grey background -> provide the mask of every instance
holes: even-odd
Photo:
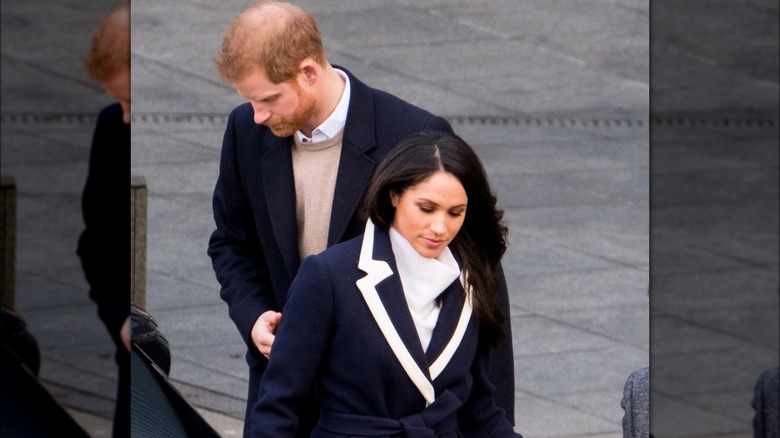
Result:
[[[778,1],[653,1],[651,9],[651,106],[653,117],[651,147],[651,429],[656,437],[706,436],[751,437],[745,421],[754,415],[750,405],[754,383],[763,371],[779,364],[778,260],[778,151]]]
[[[366,1],[298,2],[318,17],[330,62],[345,66],[364,81],[446,117],[481,154],[510,226],[510,249],[504,261],[511,290],[516,359],[518,431],[527,436],[620,436],[622,383],[631,371],[648,364],[647,333],[652,333],[653,430],[655,436],[750,436],[752,386],[761,371],[778,363],[778,223],[777,2],[762,1],[631,2],[627,1],[441,1]],[[133,12],[133,173],[146,176],[150,190],[148,305],[172,343],[174,383],[224,436],[238,436],[246,386],[242,344],[222,302],[204,249],[213,226],[210,203],[226,114],[242,100],[217,78],[212,62],[228,22],[247,2],[134,1]],[[87,79],[80,62],[96,23],[114,3],[79,0],[2,2],[2,173],[15,175],[20,190],[16,306],[41,344],[44,384],[97,436],[107,436],[116,384],[111,344],[95,314],[75,254],[75,243],[82,226],[78,205],[95,113],[110,100]],[[648,327],[648,231],[652,230],[651,332]],[[652,116],[648,115],[648,77],[652,73]]]
[[[486,166],[510,228],[510,248],[504,259],[510,291],[516,363],[517,430],[527,436],[621,436],[621,389],[630,371],[648,365],[648,173],[648,6],[646,2],[468,1],[295,2],[316,14],[330,62],[347,68],[363,81],[450,119],[455,130],[476,148]],[[242,99],[218,78],[212,63],[229,22],[248,2],[215,5],[209,2],[134,1],[133,8],[133,174],[146,176],[149,187],[148,307],[171,341],[174,360],[171,376],[190,401],[224,420],[224,435],[239,432],[247,385],[243,343],[228,316],[205,251],[213,226],[210,198],[217,175],[219,152],[226,114]]]

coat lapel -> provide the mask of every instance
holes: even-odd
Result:
[[[418,366],[427,374],[427,370],[429,363],[423,351],[421,343],[409,309],[406,300],[400,279],[394,259],[388,259],[388,263],[394,274],[382,282],[378,284],[376,288],[383,305],[387,312],[394,327],[409,353],[415,361]],[[375,251],[375,259],[377,255]]]
[[[450,285],[443,293],[443,300],[438,319],[433,331],[431,340],[426,352],[426,356],[428,363],[433,363],[435,359],[439,356],[452,336],[458,322],[458,316],[462,309],[462,290],[459,279]]]
[[[396,357],[410,378],[429,404],[435,400],[435,394],[432,383],[446,367],[460,344],[471,320],[472,312],[470,293],[465,300],[461,299],[464,281],[464,274],[459,280],[448,288],[434,333],[432,340],[437,345],[436,350],[429,350],[427,357],[423,352],[398,276],[393,274],[396,267],[389,236],[385,233],[375,232],[374,225],[369,218],[366,225],[358,265],[367,275],[356,282],[374,318]]]
[[[295,206],[296,198],[291,156],[290,139],[276,137],[269,131],[265,134],[264,143],[269,147],[262,160],[263,184],[268,211],[275,239],[279,246],[286,268],[291,279],[294,277],[300,263],[299,256]]]
[[[423,350],[406,298],[400,278],[388,233],[378,232],[375,235],[373,254],[373,259],[386,261],[393,274],[376,286],[378,294],[392,322],[394,327],[410,354],[418,365],[426,374],[429,363]]]
[[[460,300],[461,293],[450,297],[451,300],[457,299],[457,305],[452,307],[461,309],[457,314],[457,318],[454,318],[448,313],[447,317],[447,322],[454,320],[458,321],[453,330],[449,330],[449,326],[443,325],[439,336],[443,336],[448,335],[448,340],[441,352],[434,356],[432,351],[430,357],[436,357],[429,367],[431,377],[434,381],[446,367],[460,345],[471,321],[472,317],[472,297],[470,292],[467,292],[464,300]],[[466,289],[465,274],[461,273],[459,281],[462,290]],[[442,321],[441,312],[438,321]],[[438,325],[434,330],[435,336]],[[447,312],[451,312],[448,308]]]
[[[400,364],[425,399],[427,404],[431,404],[435,399],[435,392],[426,366],[420,366],[419,357],[422,353],[418,340],[416,349],[411,348],[401,337],[383,302],[377,289],[377,285],[393,275],[393,271],[386,260],[377,259],[374,253],[375,237],[387,237],[382,233],[376,233],[373,223],[368,219],[364,234],[358,266],[362,271],[366,272],[366,276],[358,280],[356,284],[370,310],[382,333]],[[382,246],[389,246],[389,237],[387,243],[378,245],[379,253],[384,252]],[[419,351],[417,360],[411,352],[415,350]]]
[[[347,118],[344,129],[342,147],[329,227],[328,247],[343,240],[344,234],[358,207],[370,178],[377,164],[368,154],[376,145],[374,127],[373,97],[366,85],[361,82],[341,67],[336,67],[346,72],[350,79],[351,89],[351,95]]]

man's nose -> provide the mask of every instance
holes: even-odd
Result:
[[[261,104],[253,103],[252,102],[252,106],[254,111],[254,120],[256,124],[262,124],[271,116],[271,112]]]

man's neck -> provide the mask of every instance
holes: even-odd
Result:
[[[322,73],[321,82],[318,86],[317,106],[311,120],[301,131],[306,137],[311,137],[313,130],[319,126],[331,115],[338,105],[345,88],[346,83],[330,64],[327,64]]]

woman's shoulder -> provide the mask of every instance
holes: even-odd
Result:
[[[329,285],[331,291],[340,290],[344,282],[354,283],[354,278],[360,274],[358,266],[362,235],[347,241],[334,245],[319,253],[308,257],[304,260],[293,282],[292,289],[314,289],[321,290]]]
[[[357,267],[358,260],[360,253],[363,235],[360,235],[351,239],[334,245],[315,255],[309,256],[304,260],[304,264],[315,264],[322,266],[341,269],[353,265]]]

